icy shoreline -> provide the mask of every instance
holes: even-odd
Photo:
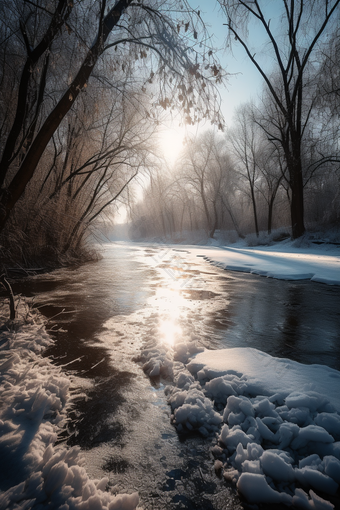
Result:
[[[327,244],[321,245],[313,245],[297,247],[293,241],[289,240],[269,246],[262,246],[250,247],[241,242],[228,246],[204,246],[196,247],[183,245],[183,247],[194,255],[202,257],[210,263],[226,270],[244,272],[275,279],[292,280],[309,280],[330,285],[340,285],[340,247]]]
[[[0,420],[0,478],[1,482],[0,509],[57,508],[61,510],[80,509],[134,510],[139,503],[138,493],[114,495],[107,491],[108,478],[97,480],[90,480],[84,468],[79,447],[67,448],[61,445],[54,446],[66,416],[66,410],[69,400],[69,392],[70,380],[48,359],[40,355],[52,341],[42,324],[32,322],[0,333],[0,393],[1,397]]]
[[[150,376],[161,374],[173,376],[174,384],[165,389],[172,409],[172,421],[179,431],[196,430],[205,436],[216,439],[213,449],[216,470],[221,470],[225,479],[236,484],[239,491],[251,503],[283,503],[301,508],[316,509],[330,509],[334,506],[327,500],[336,494],[340,480],[340,373],[325,366],[315,365],[308,366],[287,360],[278,359],[256,350],[239,348],[214,351],[203,351],[192,341],[176,345],[172,356],[160,347],[154,346],[143,351],[144,369]],[[0,494],[0,508],[43,508],[50,504],[52,508],[71,509],[90,509],[94,508],[132,510],[138,506],[139,499],[136,493],[115,496],[106,491],[108,479],[90,480],[83,466],[79,447],[69,448],[54,445],[66,414],[70,380],[41,353],[52,342],[42,325],[32,323],[21,327],[15,332],[6,331],[1,334],[1,396],[3,403],[0,414],[0,448],[3,490]]]

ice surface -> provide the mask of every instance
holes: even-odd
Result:
[[[172,355],[163,345],[146,345],[138,358],[149,377],[166,377],[174,383],[166,391],[172,411],[172,422],[182,432],[195,430],[211,439],[216,470],[222,470],[224,478],[237,484],[238,489],[250,503],[283,503],[305,509],[328,510],[334,506],[324,499],[324,493],[334,494],[340,481],[340,373],[327,367],[317,365],[307,366],[285,359],[277,359],[251,348],[201,352],[203,348],[189,339],[175,345]],[[40,355],[51,341],[43,326],[31,323],[14,332],[3,332],[0,337],[0,460],[0,508],[16,509],[53,507],[61,509],[92,509],[131,510],[137,507],[139,500],[137,493],[115,495],[106,491],[108,479],[90,480],[84,468],[79,449],[55,445],[58,432],[63,424],[69,397],[69,380],[47,359]],[[340,263],[339,248],[326,246],[298,248],[288,241],[271,247],[251,248],[239,245],[233,248],[188,247],[188,251],[204,258],[219,267],[248,272],[269,277],[298,280],[307,278],[317,282],[340,285]]]

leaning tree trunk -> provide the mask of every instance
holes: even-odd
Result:
[[[209,235],[210,238],[214,238],[214,235],[218,225],[218,216],[216,204],[216,201],[213,202],[214,218],[214,223],[210,232]]]

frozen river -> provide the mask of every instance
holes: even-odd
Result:
[[[19,286],[21,293],[34,297],[34,303],[49,319],[48,327],[55,336],[56,344],[46,352],[73,377],[74,404],[69,413],[68,429],[59,440],[81,445],[85,455],[87,470],[94,477],[109,476],[111,484],[122,492],[133,489],[139,492],[144,509],[198,508],[203,509],[241,508],[242,504],[233,489],[214,474],[209,440],[193,437],[179,437],[170,423],[170,412],[164,396],[165,381],[146,378],[138,361],[138,353],[145,343],[166,345],[171,356],[172,345],[184,338],[194,338],[203,346],[211,349],[248,346],[265,351],[273,356],[289,358],[306,364],[321,363],[340,370],[340,288],[311,282],[289,282],[227,271],[211,266],[204,260],[178,248],[163,246],[115,244],[105,246],[103,260],[74,269],[60,270],[48,275],[40,275]]]

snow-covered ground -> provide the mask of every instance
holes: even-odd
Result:
[[[246,272],[268,277],[287,280],[307,280],[334,285],[340,285],[340,244],[315,244],[311,242],[301,243],[300,247],[296,241],[287,240],[267,246],[259,246],[251,247],[247,246],[245,240],[228,246],[186,247],[190,252],[199,256],[203,256],[212,263],[228,270]]]
[[[172,376],[173,382],[166,390],[174,424],[180,431],[195,430],[212,440],[216,469],[229,481],[236,484],[239,491],[250,503],[268,502],[275,504],[280,502],[300,508],[325,510],[333,508],[331,501],[339,501],[337,494],[340,481],[340,372],[324,366],[316,365],[305,366],[290,360],[277,359],[255,349],[239,348],[204,352],[190,336],[175,345],[173,351],[160,347],[145,348],[140,357],[146,373],[153,376],[160,374]],[[138,494],[113,495],[106,490],[108,479],[90,480],[83,466],[79,449],[56,445],[57,435],[65,419],[69,396],[70,380],[41,353],[51,341],[42,324],[30,320],[11,330],[3,329],[0,336],[0,465],[2,490],[0,497],[0,509],[58,508],[62,509],[135,509],[139,504]],[[330,284],[340,284],[340,248],[332,245],[313,245],[299,248],[286,241],[273,246],[249,248],[239,244],[229,248],[180,246],[194,255],[203,256],[211,263],[234,270],[250,271],[259,275],[296,280],[306,278]],[[171,250],[176,247],[164,246],[160,249]]]

